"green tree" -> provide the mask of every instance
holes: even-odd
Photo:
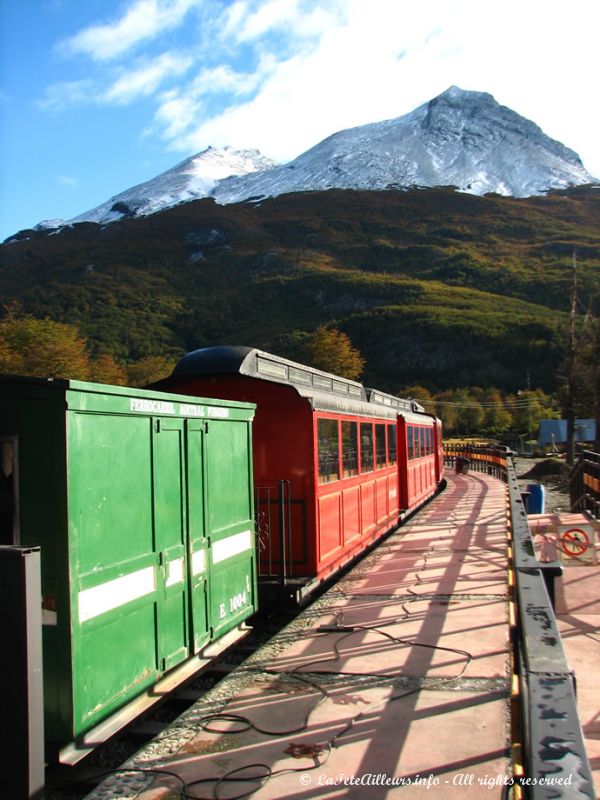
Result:
[[[311,334],[304,331],[297,330],[293,330],[282,334],[275,339],[272,344],[267,346],[266,349],[283,357],[293,361],[302,362],[306,359],[305,350],[306,346]]]
[[[76,327],[46,318],[40,319],[24,314],[18,305],[14,304],[6,308],[6,315],[0,322],[0,372],[31,376],[88,379],[90,370],[86,339],[81,335]]]
[[[469,389],[464,388],[456,391],[454,395],[454,402],[458,404],[459,418],[458,429],[460,433],[467,434],[482,434],[485,417],[485,412],[479,401],[470,393]]]
[[[436,415],[441,418],[444,428],[444,432],[446,436],[459,432],[458,431],[460,415],[458,406],[455,404],[454,391],[450,390],[446,390],[436,394],[434,398],[436,405]]]
[[[512,416],[505,406],[504,401],[498,389],[490,389],[483,395],[483,404],[485,413],[484,426],[485,430],[492,434],[503,434],[511,428],[513,421]]]
[[[316,368],[356,381],[361,376],[365,362],[360,353],[352,344],[348,336],[337,329],[321,325],[313,333],[309,338],[304,349],[304,358],[307,364]]]
[[[506,400],[506,405],[513,418],[513,426],[516,431],[533,438],[536,434],[541,419],[554,418],[556,415],[552,407],[552,399],[540,389],[519,391],[516,395],[509,395]]]
[[[600,318],[588,313],[584,325],[580,345],[580,351],[578,355],[578,397],[579,401],[576,405],[581,416],[593,415],[596,423],[596,435],[594,446],[595,452],[600,452]]]

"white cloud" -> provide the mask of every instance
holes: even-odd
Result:
[[[106,75],[94,80],[90,79],[68,82],[60,82],[47,88],[43,99],[37,103],[43,111],[60,112],[72,107],[94,104],[99,105],[127,105],[142,97],[146,97],[154,93],[165,80],[182,75],[189,69],[194,60],[189,57],[171,53],[165,53],[155,58],[150,63],[119,70],[117,78],[108,76],[111,82],[106,89]]]
[[[69,39],[62,43],[62,49],[68,54],[85,54],[98,61],[112,59],[123,54],[140,43],[154,38],[165,31],[179,26],[189,10],[199,5],[199,0],[134,0],[118,20],[112,23],[87,27]]]
[[[79,179],[69,176],[61,175],[57,177],[60,184],[69,188],[76,189],[79,185]]]
[[[199,150],[209,145],[255,146],[277,160],[288,160],[328,135],[343,128],[398,116],[407,112],[453,85],[493,93],[496,99],[538,123],[548,133],[575,149],[598,151],[599,104],[595,102],[596,33],[600,26],[600,4],[571,0],[567,9],[560,0],[504,0],[503,4],[466,0],[341,0],[309,4],[298,0],[273,0],[257,5],[240,0],[229,8],[228,40],[242,42],[274,54],[272,33],[287,29],[294,54],[273,56],[269,70],[260,75],[255,96],[240,104],[239,96],[225,98],[222,108],[203,109],[204,119],[198,119],[195,129],[173,143],[181,150]],[[237,77],[224,65],[212,74],[224,78],[212,88],[230,92],[225,76]],[[305,32],[311,30],[314,38],[306,44]]]
[[[152,126],[145,132],[146,136],[151,135],[158,130],[165,139],[169,140],[177,138],[188,130],[197,118],[202,107],[201,103],[189,96],[180,96],[175,90],[163,94],[154,118],[156,125]]]
[[[267,2],[261,3],[253,13],[247,14],[242,26],[238,33],[239,41],[255,39],[268,33],[277,28],[294,28],[294,23],[298,21],[300,16],[297,0],[267,0]]]
[[[211,94],[226,94],[234,96],[242,96],[253,92],[261,86],[265,79],[277,69],[277,61],[274,56],[266,53],[261,56],[255,69],[251,72],[240,72],[225,64],[201,70],[195,78],[187,91],[194,96],[199,96]]]
[[[133,47],[146,45],[143,63],[122,64],[120,71],[50,86],[41,106],[57,111],[71,104],[94,101],[123,105],[154,93],[170,81],[158,99],[153,120],[145,134],[159,136],[180,151],[200,150],[210,145],[255,146],[276,160],[288,160],[337,130],[404,114],[453,85],[493,93],[497,100],[538,123],[548,133],[579,152],[590,171],[600,174],[597,131],[600,127],[600,105],[596,101],[596,38],[600,25],[600,3],[572,0],[566,8],[562,0],[505,0],[501,3],[474,0],[254,0],[130,0],[117,20],[83,29],[63,45],[70,54],[84,54],[99,62],[126,56]],[[186,22],[186,51],[165,53],[151,63],[150,43]],[[203,24],[192,29],[186,16],[194,8]]]
[[[220,38],[225,40],[234,34],[234,32],[242,27],[244,20],[250,12],[250,5],[249,0],[237,0],[226,9],[223,20]]]
[[[94,93],[94,82],[88,79],[66,82],[60,82],[47,88],[43,99],[36,104],[44,111],[57,112],[62,111],[72,106],[89,103]]]
[[[347,127],[405,113],[424,98],[409,87],[416,81],[408,81],[403,60],[407,50],[422,48],[435,27],[427,13],[419,12],[420,4],[398,3],[385,0],[372,0],[369,4],[347,0],[341,11],[332,5],[328,12],[329,24],[319,38],[318,45],[301,49],[297,55],[273,64],[256,97],[245,103],[232,106],[202,123],[194,133],[182,141],[182,149],[201,149],[210,144],[224,144],[256,146],[275,159],[287,160],[331,133]],[[439,92],[447,88],[442,79]]]
[[[257,81],[256,77],[250,74],[245,74],[237,72],[228,65],[219,65],[221,66],[206,69],[201,71],[194,80],[191,91],[199,96],[209,94],[220,94],[220,93],[237,95],[246,93],[257,86]]]
[[[102,94],[102,101],[108,103],[127,104],[142,96],[147,96],[155,92],[158,87],[166,78],[183,74],[190,68],[192,61],[189,57],[185,57],[170,53],[164,53],[145,66],[125,72]]]

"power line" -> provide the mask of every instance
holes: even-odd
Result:
[[[515,409],[517,410],[522,409],[533,408],[534,404],[542,407],[543,410],[547,409],[552,411],[552,405],[548,406],[536,400],[498,401],[481,402],[477,401],[462,402],[458,401],[441,401],[433,398],[431,399],[421,399],[417,401],[426,404],[465,408],[498,408],[508,410]]]

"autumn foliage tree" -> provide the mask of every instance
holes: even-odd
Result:
[[[0,372],[31,376],[88,379],[90,367],[87,351],[87,341],[74,326],[54,321],[48,318],[40,319],[22,313],[18,305],[11,305],[7,310],[6,316],[0,321]]]
[[[174,359],[164,356],[156,355],[158,356],[146,356],[135,362],[130,363],[127,367],[127,373],[129,385],[136,387],[143,387],[164,378],[168,377],[171,373],[176,363]]]
[[[76,326],[46,318],[40,319],[24,313],[18,304],[13,304],[6,308],[4,318],[0,320],[0,372],[9,374],[50,378],[88,380],[104,384],[142,386],[167,376],[173,369],[174,359],[159,355],[147,356],[137,361],[130,362],[126,367],[117,361],[111,353],[104,352],[94,357],[89,354],[90,347],[87,338],[81,335]]]
[[[127,382],[127,372],[125,368],[115,360],[111,354],[103,353],[90,362],[89,376],[92,381],[105,384],[120,385],[125,385]]]
[[[307,364],[316,368],[353,380],[360,378],[364,367],[365,361],[358,350],[352,344],[348,336],[337,329],[322,324],[309,337],[304,348],[304,359]]]

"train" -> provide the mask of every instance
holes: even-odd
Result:
[[[300,604],[444,486],[442,423],[416,403],[254,348],[219,346],[194,351],[181,358],[169,377],[141,390],[75,381],[0,376],[0,442],[3,494],[0,545],[41,546],[44,703],[44,725],[49,757],[72,765],[241,635],[256,612],[282,600]]]
[[[258,548],[259,587],[266,603],[276,598],[302,603],[315,589],[420,506],[442,487],[444,472],[442,422],[413,400],[407,400],[252,347],[214,346],[190,352],[179,361],[169,377],[154,384],[152,388],[195,396],[220,397],[256,405],[253,427],[253,455]]]

